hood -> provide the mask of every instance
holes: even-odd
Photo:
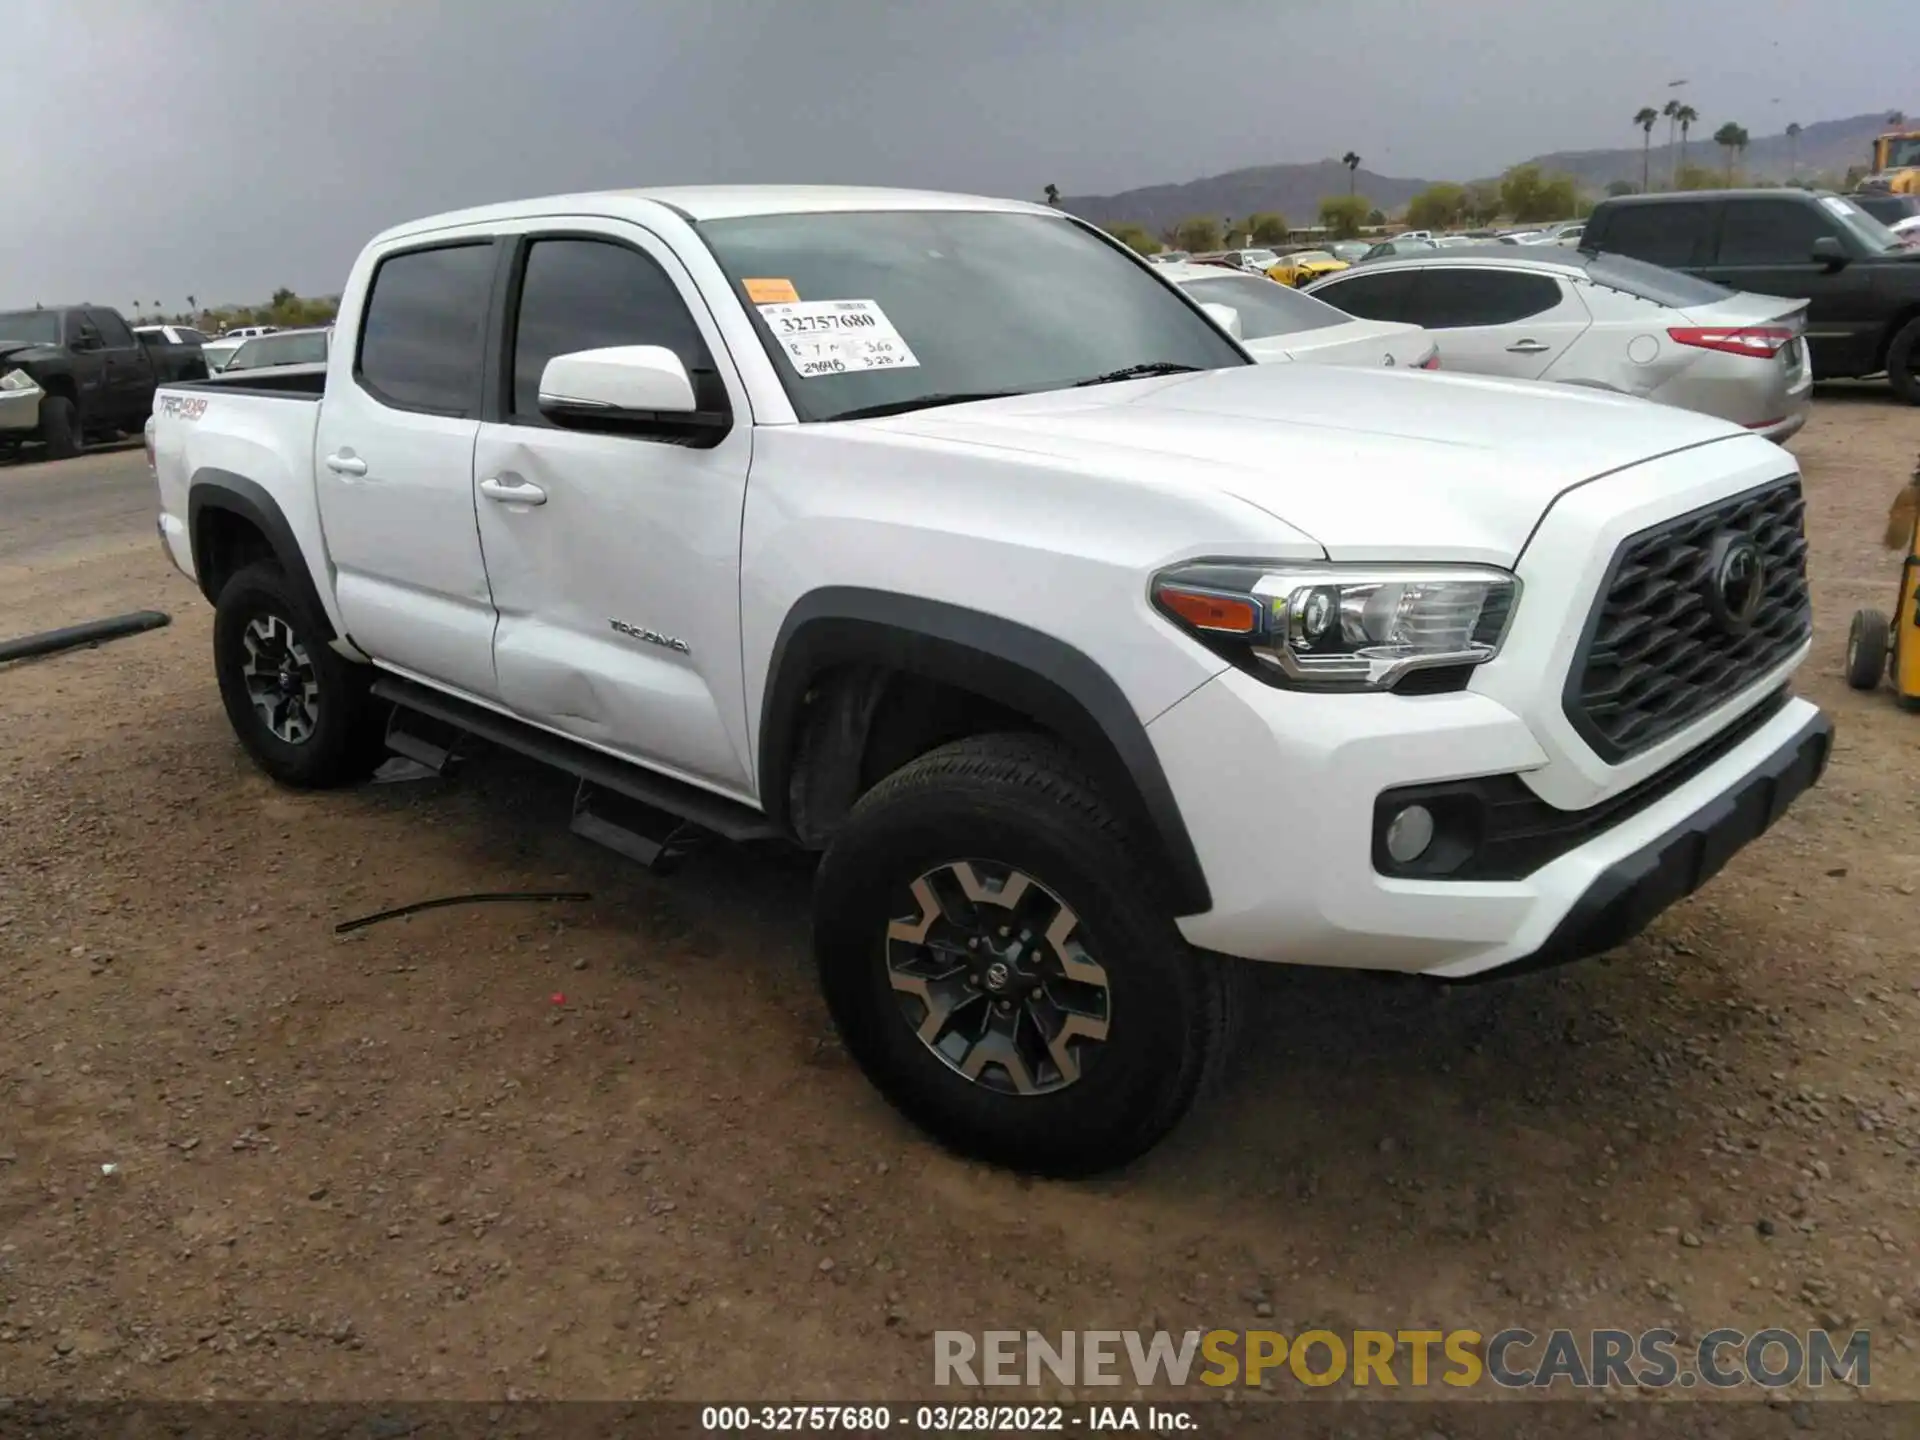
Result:
[[[1584,481],[1679,450],[1746,434],[1727,422],[1650,402],[1542,383],[1327,365],[1273,364],[1068,390],[939,408],[855,424],[942,441],[1025,453],[1085,470],[1136,473],[1143,458],[1163,458],[1165,482],[1228,492],[1314,538],[1334,559],[1462,560],[1511,565],[1553,500]]]

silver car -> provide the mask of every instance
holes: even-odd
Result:
[[[1801,429],[1810,411],[1812,375],[1804,334],[1806,302],[1741,292],[1622,256],[1540,247],[1486,246],[1374,261],[1307,286],[1308,293],[1357,317],[1420,324],[1435,335],[1447,371],[1581,385],[1669,404],[1726,419],[1779,442]]]
[[[1162,267],[1162,275],[1208,309],[1208,313],[1262,363],[1298,361],[1323,364],[1430,369],[1438,367],[1437,346],[1418,326],[1356,319],[1293,288],[1260,276],[1230,273],[1216,266],[1181,264]]]

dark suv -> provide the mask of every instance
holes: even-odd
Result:
[[[1886,373],[1896,393],[1906,402],[1920,405],[1920,251],[1908,250],[1881,224],[1844,196],[1791,189],[1672,193],[1607,199],[1597,206],[1583,232],[1582,248],[1618,253],[1709,279],[1732,289],[1809,300],[1806,334],[1815,376],[1829,379]]]

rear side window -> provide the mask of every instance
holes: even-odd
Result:
[[[99,332],[104,346],[111,349],[133,348],[137,344],[130,329],[115,311],[102,309],[94,309],[87,312],[88,317]]]
[[[1832,220],[1814,205],[1782,200],[1730,201],[1725,208],[1717,259],[1721,265],[1794,265],[1810,263],[1814,240],[1837,233]]]
[[[191,345],[204,345],[206,338],[202,332],[189,328],[179,328],[175,333],[180,343]]]
[[[356,375],[374,396],[393,407],[466,417],[477,412],[487,307],[494,261],[493,244],[484,242],[406,252],[387,257],[375,270],[362,324]]]
[[[1379,273],[1344,277],[1330,284],[1314,288],[1312,295],[1353,316],[1368,319],[1391,321],[1407,321],[1415,272],[1412,268]]]
[[[1520,321],[1557,307],[1562,297],[1559,283],[1548,276],[1515,272],[1437,266],[1419,272],[1409,319],[1432,328],[1462,328],[1494,326]]]
[[[1254,340],[1322,328],[1343,323],[1348,317],[1328,304],[1288,287],[1263,278],[1226,276],[1221,278],[1182,282],[1182,287],[1195,301],[1233,306],[1239,312],[1242,339]]]
[[[1582,239],[1599,250],[1618,253],[1656,265],[1674,267],[1711,264],[1717,205],[1709,201],[1620,205],[1603,213],[1604,220],[1597,228],[1591,221]]]
[[[619,243],[577,237],[534,240],[527,253],[514,332],[512,413],[517,420],[539,423],[538,388],[545,366],[555,355],[614,346],[653,345],[673,350],[694,378],[697,393],[718,381],[695,321],[671,279],[650,257]],[[701,405],[720,409],[725,400],[701,393]]]

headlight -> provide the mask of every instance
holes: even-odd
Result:
[[[37,388],[36,382],[24,370],[14,369],[0,376],[0,391],[23,391]]]
[[[1160,573],[1153,582],[1154,605],[1166,616],[1218,654],[1274,685],[1325,691],[1375,691],[1399,688],[1442,689],[1464,687],[1469,670],[1497,655],[1517,597],[1518,581],[1508,572],[1480,567],[1296,565],[1266,567],[1228,563],[1199,563]],[[1421,680],[1402,684],[1415,672],[1435,672]]]

